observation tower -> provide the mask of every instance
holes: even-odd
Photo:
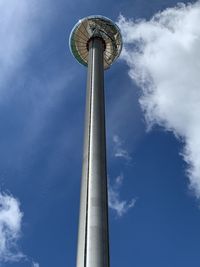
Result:
[[[117,25],[113,23],[110,19],[100,16],[91,16],[81,19],[74,27],[71,33],[69,42],[71,51],[78,62],[88,67],[85,122],[84,145],[81,189],[80,206],[79,225],[77,255],[76,267],[109,267],[109,237],[108,214],[107,169],[106,171],[106,143],[105,120],[104,87],[104,70],[108,69],[120,54],[122,47],[122,39],[120,31]]]

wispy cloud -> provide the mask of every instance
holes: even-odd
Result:
[[[22,220],[23,214],[20,210],[20,204],[18,200],[12,196],[7,194],[1,193],[0,194],[0,262],[12,262],[19,261],[25,257],[21,251],[20,253],[19,247],[18,249],[17,243],[20,237]]]
[[[37,42],[38,38],[37,39],[39,27],[38,29],[35,22],[39,19],[36,15],[39,4],[34,0],[29,1],[23,0],[18,1],[16,0],[2,0],[0,3],[0,14],[1,20],[0,37],[1,41],[0,52],[0,65],[1,73],[0,84],[2,85],[6,84],[21,66],[25,63],[27,59],[29,54],[26,50],[30,48],[31,44]]]
[[[39,264],[40,263],[33,262],[32,265],[32,267],[40,267]]]
[[[0,49],[0,105],[10,104],[9,112],[4,114],[5,119],[12,111],[17,110],[17,118],[23,121],[23,127],[20,128],[21,133],[19,138],[13,135],[11,148],[8,152],[6,148],[7,140],[1,143],[10,160],[5,160],[7,165],[8,161],[14,167],[24,163],[29,157],[26,155],[33,153],[35,145],[42,136],[43,131],[48,124],[53,112],[55,115],[55,110],[63,99],[63,93],[66,97],[66,89],[72,76],[69,68],[66,76],[66,69],[62,68],[60,60],[58,66],[55,64],[54,57],[50,48],[46,49],[46,39],[49,33],[53,20],[51,9],[55,9],[48,0],[39,1],[35,0],[0,0],[0,19],[1,17],[0,38],[1,42]],[[12,156],[20,149],[20,157]],[[42,71],[38,71],[37,64],[39,64]],[[69,87],[67,91],[68,94],[73,91]],[[40,56],[37,52],[40,51]],[[22,103],[21,107],[19,103]]]
[[[117,158],[122,158],[129,162],[130,162],[132,158],[130,156],[127,150],[125,149],[124,149],[122,140],[120,138],[118,135],[114,135],[113,137],[114,147],[114,156]]]
[[[200,1],[193,4],[180,4],[173,8],[169,8],[156,14],[150,21],[142,20],[138,21],[128,20],[121,16],[118,23],[122,31],[123,39],[125,44],[122,57],[126,61],[130,68],[129,75],[142,89],[143,94],[140,99],[141,106],[145,113],[146,119],[149,129],[155,124],[163,126],[166,130],[171,131],[182,140],[184,147],[182,154],[184,159],[188,164],[187,174],[190,180],[190,188],[194,191],[197,198],[200,198],[200,119],[200,77],[199,73],[200,67],[200,26]]]
[[[120,195],[120,190],[123,183],[124,177],[124,175],[122,174],[118,175],[115,180],[113,185],[109,185],[108,196],[109,196],[108,200],[109,204],[109,207],[116,212],[119,217],[120,217],[126,213],[132,208],[134,207],[136,200],[137,199],[132,199],[129,201],[125,200],[121,200]]]

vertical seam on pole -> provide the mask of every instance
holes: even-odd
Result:
[[[103,84],[101,94],[102,94],[101,96],[103,100],[102,102],[103,104],[103,127],[104,131],[103,132],[104,136],[105,148],[104,160],[105,166],[105,181],[104,179],[105,196],[106,200],[104,205],[106,218],[106,228],[104,232],[104,240],[106,240],[106,244],[104,248],[105,249],[107,249],[107,254],[104,255],[104,262],[105,266],[109,267],[110,265],[110,260],[109,241],[109,226],[108,207],[108,191],[107,172],[107,166],[106,143],[106,126],[105,111],[106,113],[105,106],[105,98],[104,79],[104,69],[103,71]]]
[[[105,158],[105,172],[106,170],[105,178],[106,200],[105,206],[106,206],[107,227],[106,231],[107,247],[107,253],[108,251],[107,257],[107,261],[108,267],[110,266],[110,256],[109,239],[109,217],[108,200],[108,187],[107,170],[107,156],[106,151],[104,156]],[[103,96],[104,112],[104,132],[105,144],[105,148],[106,146],[106,123],[105,114],[106,110],[105,99],[105,93],[104,86],[103,84],[103,88],[102,92]]]
[[[104,183],[105,189],[105,197],[106,199],[104,209],[105,207],[106,217],[106,231],[104,232],[104,236],[106,243],[104,249],[107,249],[107,253],[104,258],[104,262],[105,266],[109,267],[110,265],[110,259],[109,242],[109,225],[108,208],[108,191],[107,166],[107,162],[106,157],[107,159],[106,150],[106,123],[105,114],[106,110],[105,99],[104,79],[104,70],[103,73],[103,84],[101,94],[102,94],[101,96],[103,100],[103,119],[104,129],[103,133],[104,137],[105,147],[104,161],[105,165],[105,179]]]
[[[89,89],[90,91],[88,95],[89,95],[89,101],[90,99],[89,106],[89,126],[88,124],[89,131],[88,136],[89,134],[88,141],[88,155],[87,178],[87,189],[86,206],[86,216],[85,233],[85,240],[84,257],[84,267],[88,266],[87,265],[87,242],[88,224],[88,207],[89,189],[89,175],[90,157],[90,135],[91,121],[91,117],[92,99],[92,95],[93,91],[92,84],[93,75],[91,75],[93,72],[93,54],[94,52],[92,48],[92,53],[91,52],[92,57],[90,59],[90,50],[89,53],[89,58],[91,65],[90,64],[91,68],[88,70],[92,72],[89,73],[90,77],[90,85]],[[93,39],[92,41],[92,46],[93,48]],[[89,50],[91,49],[90,47]]]

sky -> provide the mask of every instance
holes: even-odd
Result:
[[[200,99],[200,52],[200,1],[183,1],[167,0],[163,1],[135,0],[83,1],[53,0],[0,0],[0,170],[0,267],[75,267],[76,255],[83,140],[86,81],[87,69],[75,60],[69,50],[69,35],[75,23],[85,16],[96,14],[103,15],[115,21],[121,30],[124,44],[121,56],[105,74],[106,119],[108,176],[109,180],[109,218],[111,267],[142,267],[199,267],[200,225]]]

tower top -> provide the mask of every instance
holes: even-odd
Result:
[[[94,37],[102,38],[104,42],[105,46],[104,53],[104,69],[108,69],[113,62],[119,57],[122,47],[122,38],[120,30],[118,26],[113,22],[109,19],[105,17],[97,15],[93,16],[86,17],[78,21],[78,22],[74,27],[71,32],[69,41],[70,49],[72,53],[78,62],[86,66],[88,65],[88,55],[89,53],[88,48],[88,44],[91,38],[96,38]]]

